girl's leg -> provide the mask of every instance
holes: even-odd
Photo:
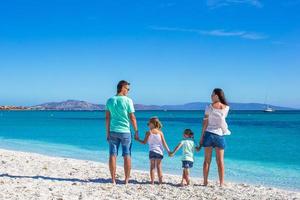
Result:
[[[160,159],[156,160],[156,164],[157,172],[159,180],[159,184],[162,184],[162,180],[163,176],[162,171],[162,160],[158,160]]]
[[[224,182],[224,149],[221,149],[216,147],[216,159],[218,167],[218,172],[219,176],[220,186],[223,186]]]
[[[203,173],[204,183],[202,183],[206,186],[208,183],[208,178],[209,170],[211,161],[212,153],[212,149],[214,148],[210,147],[205,147],[205,157],[203,165]]]
[[[155,161],[156,160],[152,159],[150,161],[150,174],[151,184],[154,184],[155,172]]]

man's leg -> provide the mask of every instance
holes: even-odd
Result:
[[[128,184],[130,176],[131,166],[131,157],[130,155],[126,155],[125,157],[124,155],[124,168],[125,180],[125,184]]]
[[[131,139],[131,134],[124,134],[122,137],[121,141],[122,145],[122,155],[124,159],[124,170],[125,180],[125,184],[128,184],[130,176],[131,166],[131,148],[132,144]]]
[[[116,137],[112,135],[111,134],[109,141],[109,155],[110,153],[109,160],[109,168],[112,180],[112,183],[115,184],[116,182],[116,158],[118,154],[118,149],[120,142],[120,140]]]
[[[117,183],[116,182],[116,155],[110,155],[109,160],[109,167],[112,181],[113,184]]]

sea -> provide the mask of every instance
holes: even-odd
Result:
[[[230,111],[227,121],[232,134],[226,137],[225,162],[225,181],[254,184],[291,190],[300,192],[300,111],[278,111],[271,113],[265,113],[261,111]],[[47,155],[96,161],[107,163],[109,154],[105,131],[105,113],[101,111],[0,111],[0,148],[4,149],[38,153]],[[136,111],[140,137],[143,138],[147,130],[147,123],[150,117],[157,116],[162,122],[164,135],[171,150],[182,140],[184,129],[189,128],[195,132],[195,143],[199,142],[204,111]],[[133,141],[132,150],[132,168],[135,169],[148,171],[149,167],[148,151],[148,145],[143,145]],[[163,173],[181,175],[182,171],[181,164],[181,150],[171,159],[166,152],[163,161]],[[191,171],[191,177],[202,178],[202,166],[204,155],[203,148],[200,152],[196,152],[194,166]],[[215,160],[215,154],[213,154],[209,179],[218,180],[217,166]],[[121,148],[118,157],[118,164],[122,166]]]

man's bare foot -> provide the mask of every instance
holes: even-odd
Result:
[[[115,185],[116,185],[116,180],[112,179],[112,184]]]
[[[207,186],[208,184],[208,182],[203,182],[203,186]]]

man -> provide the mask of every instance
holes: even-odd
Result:
[[[109,150],[110,154],[109,159],[109,167],[113,184],[116,184],[116,158],[118,154],[119,145],[121,144],[122,148],[122,155],[124,159],[124,164],[125,184],[127,184],[129,180],[131,168],[131,149],[132,141],[130,127],[130,121],[135,131],[135,138],[139,137],[138,136],[138,132],[136,118],[133,112],[135,112],[133,102],[127,95],[130,89],[129,86],[131,84],[123,80],[118,83],[117,88],[117,94],[109,99],[106,104],[106,126],[107,140],[109,143]]]

